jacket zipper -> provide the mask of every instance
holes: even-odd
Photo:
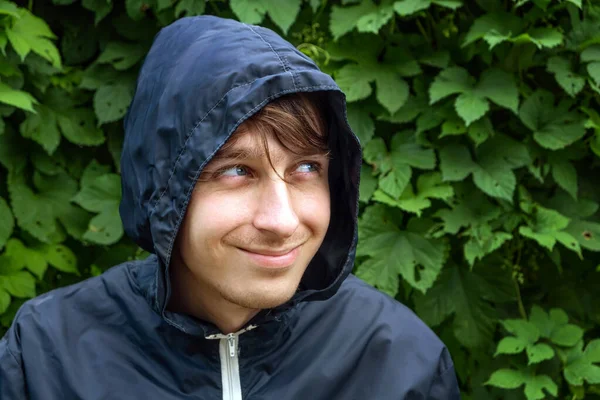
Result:
[[[242,395],[240,379],[239,362],[239,335],[255,328],[257,326],[251,325],[246,328],[237,332],[228,334],[215,334],[205,337],[208,339],[219,339],[219,350],[221,366],[223,400],[242,400]]]

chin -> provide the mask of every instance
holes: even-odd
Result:
[[[290,300],[296,292],[298,284],[294,285],[289,284],[284,287],[277,287],[277,285],[272,285],[275,287],[261,288],[257,288],[253,290],[246,288],[245,292],[231,293],[222,297],[233,303],[248,309],[267,309],[274,308],[283,304]]]

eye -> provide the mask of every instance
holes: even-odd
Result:
[[[317,172],[321,169],[320,168],[319,164],[315,162],[304,162],[300,164],[299,163],[297,170],[295,171],[302,173],[306,173]]]
[[[244,176],[248,175],[248,171],[246,167],[242,166],[235,166],[225,169],[223,169],[220,173],[221,176],[234,177],[240,176]]]

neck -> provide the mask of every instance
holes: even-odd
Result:
[[[210,322],[217,326],[223,334],[233,333],[242,329],[247,322],[261,310],[246,308],[230,302],[219,293],[208,287],[197,279],[179,257],[174,254],[169,271],[171,286],[171,297],[167,308],[171,311],[190,315],[202,320]]]

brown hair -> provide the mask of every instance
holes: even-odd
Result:
[[[322,106],[321,94],[317,93],[296,93],[281,97],[268,104],[250,118],[242,123],[214,157],[215,158],[231,149],[242,134],[249,131],[257,132],[259,136],[271,167],[275,170],[269,153],[267,136],[272,135],[285,149],[297,155],[329,154],[328,135],[325,120],[321,112]]]

